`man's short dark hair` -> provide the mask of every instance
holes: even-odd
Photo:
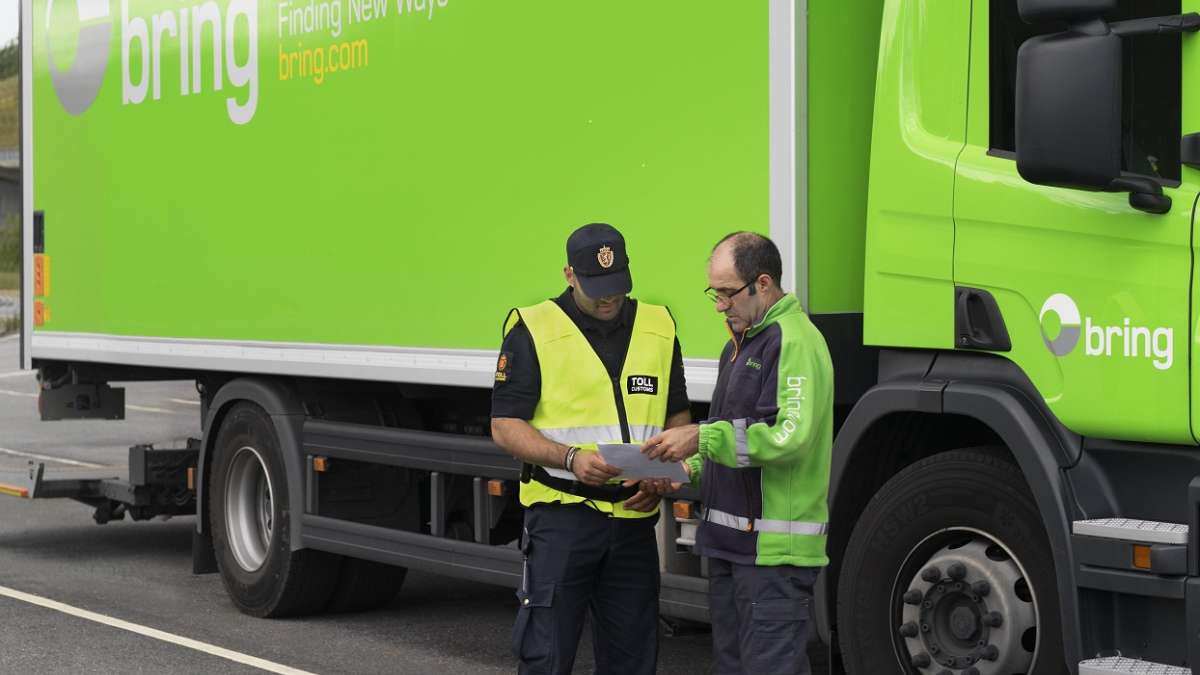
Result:
[[[737,276],[744,282],[748,283],[753,281],[763,274],[769,275],[776,285],[781,287],[782,267],[781,256],[777,247],[771,239],[753,232],[739,231],[725,236],[714,247],[714,251],[726,242],[731,242],[731,251]]]

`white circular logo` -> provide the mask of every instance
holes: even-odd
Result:
[[[1048,298],[1042,306],[1039,316],[1044,343],[1051,352],[1057,356],[1064,356],[1070,353],[1078,343],[1081,333],[1081,319],[1077,305],[1068,295],[1057,293]],[[1057,333],[1052,337],[1053,326],[1055,317],[1059,326]],[[1055,315],[1050,320],[1046,319],[1049,314]],[[1051,327],[1046,326],[1049,320]]]
[[[68,70],[62,71],[56,63],[53,46],[56,35],[52,23],[54,0],[48,0],[46,8],[47,16],[46,23],[47,33],[46,42],[51,80],[55,91],[64,108],[72,115],[78,115],[88,109],[98,95],[108,63],[112,30],[108,0],[75,0],[80,26],[77,36],[77,47],[74,62]],[[58,39],[66,37],[58,33]]]

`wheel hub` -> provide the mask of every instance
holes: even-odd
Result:
[[[264,564],[273,537],[273,491],[264,461],[255,448],[243,447],[238,450],[230,464],[226,480],[226,525],[230,547],[239,566],[250,573],[258,569]]]
[[[999,546],[982,535],[965,535],[933,554],[903,587],[901,621],[897,631],[907,649],[910,666],[923,673],[974,675],[1008,675],[1027,672],[1032,664],[1036,634],[1036,611],[1029,588],[1019,565]]]
[[[977,619],[976,613],[965,607],[959,606],[950,613],[949,621],[951,633],[958,639],[962,641],[971,640],[981,627]]]

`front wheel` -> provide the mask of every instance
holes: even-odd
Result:
[[[235,405],[226,416],[217,435],[211,480],[210,525],[217,562],[224,584],[231,598],[241,611],[257,617],[278,617],[314,613],[324,607],[334,589],[340,560],[337,555],[311,550],[292,551],[289,546],[290,534],[296,512],[289,503],[283,453],[271,419],[263,409],[246,401]]]
[[[983,449],[946,452],[923,460],[901,471],[877,493],[858,520],[846,549],[838,586],[838,635],[848,675],[874,675],[880,673],[1002,675],[1059,675],[1066,672],[1059,622],[1059,606],[1053,559],[1038,509],[1019,469],[996,453]]]

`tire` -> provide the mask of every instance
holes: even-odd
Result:
[[[343,559],[338,575],[338,583],[326,607],[326,611],[334,613],[346,613],[376,610],[388,605],[400,591],[406,577],[407,568],[347,557]]]
[[[837,612],[839,641],[847,675],[881,675],[885,673],[931,674],[948,670],[956,675],[974,667],[980,675],[1059,675],[1066,673],[1054,563],[1039,512],[1020,471],[996,451],[983,448],[946,452],[921,460],[893,477],[872,499],[854,527],[839,574]]]
[[[339,556],[311,550],[291,551],[289,545],[293,511],[289,503],[283,455],[272,421],[262,408],[246,401],[235,405],[224,418],[214,448],[213,470],[210,480],[210,529],[221,578],[233,602],[242,612],[257,617],[278,617],[304,615],[319,611],[326,605],[337,581]]]

